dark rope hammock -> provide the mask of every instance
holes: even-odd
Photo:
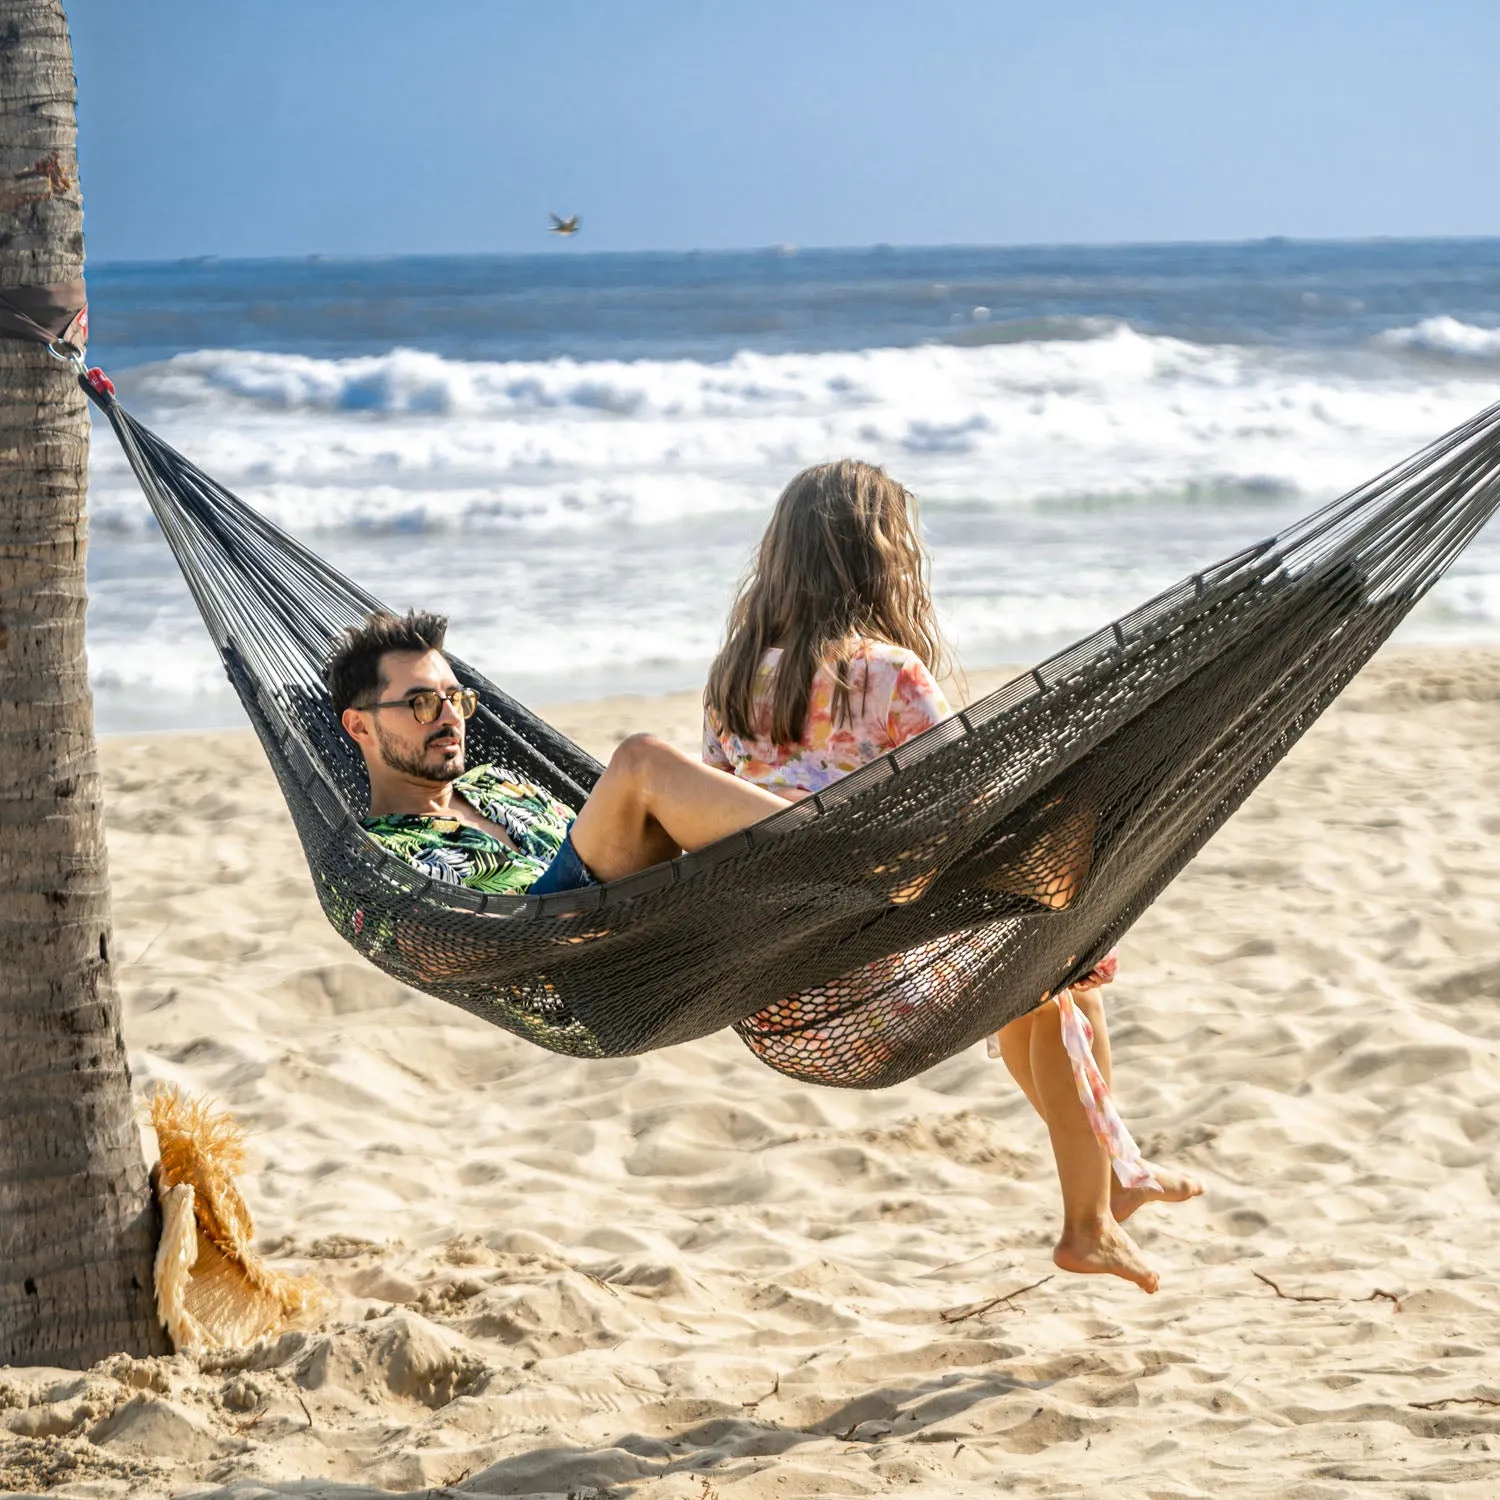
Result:
[[[333,716],[319,667],[336,636],[380,604],[140,425],[98,375],[82,383],[110,420],[181,568],[284,793],[326,914],[347,941],[391,976],[557,1052],[596,1058],[631,1054],[734,1027],[765,1064],[794,1077],[850,1087],[888,1086],[924,1070],[1034,1007],[1102,957],[1316,719],[1500,505],[1500,406],[1492,407],[1402,464],[1276,535],[1199,573],[831,788],[708,848],[603,886],[536,897],[493,896],[430,880],[377,844],[359,825],[368,790],[361,759]],[[491,761],[578,807],[601,765],[462,661],[453,670],[482,697],[469,729],[469,764]]]

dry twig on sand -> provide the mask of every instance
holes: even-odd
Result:
[[[1303,1303],[1333,1303],[1354,1301],[1361,1302],[1371,1302],[1379,1300],[1390,1301],[1398,1313],[1401,1308],[1400,1297],[1396,1294],[1378,1288],[1371,1291],[1367,1296],[1353,1299],[1335,1295],[1294,1294],[1285,1292],[1277,1282],[1262,1273],[1256,1271],[1251,1273],[1259,1280],[1271,1288],[1280,1299]]]
[[[1477,1395],[1466,1397],[1447,1397],[1428,1402],[1413,1402],[1408,1404],[1413,1408],[1424,1410],[1440,1410],[1452,1405],[1478,1405],[1494,1407],[1500,1407],[1500,1399]]]
[[[952,1324],[973,1317],[981,1316],[997,1306],[1010,1304],[1017,1298],[1051,1281],[1055,1277],[1049,1274],[1038,1281],[965,1309],[955,1309],[940,1313],[942,1321]]]

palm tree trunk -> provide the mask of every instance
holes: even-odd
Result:
[[[101,790],[84,653],[87,409],[71,372],[39,346],[0,339],[0,1363],[86,1366],[111,1352],[164,1353],[167,1345],[155,1314],[152,1277],[157,1220],[135,1120],[114,975]],[[62,283],[83,273],[82,208],[77,179],[74,81],[70,42],[59,0],[6,0],[0,12],[0,288]]]

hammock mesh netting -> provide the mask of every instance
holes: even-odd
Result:
[[[589,1057],[623,1056],[733,1027],[764,1063],[793,1077],[849,1087],[882,1087],[912,1076],[1019,1016],[1092,968],[1309,727],[1500,504],[1500,406],[1492,407],[1414,457],[1300,522],[1191,578],[835,786],[710,847],[607,885],[537,897],[489,896],[430,880],[382,848],[359,825],[368,789],[360,756],[335,719],[319,671],[334,638],[381,605],[141,426],[107,393],[85,387],[109,417],[182,570],[281,785],[328,918],[353,946],[391,976],[558,1052]],[[602,767],[462,661],[454,672],[482,696],[468,733],[468,764],[491,762],[579,807]],[[495,642],[496,653],[527,651],[520,637]]]

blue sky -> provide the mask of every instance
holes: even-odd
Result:
[[[547,211],[582,213],[581,250],[722,248],[771,244],[1006,243],[1499,234],[1495,162],[1500,159],[1500,5],[1493,0],[1174,0],[1061,0],[1023,5],[997,0],[630,0],[400,0],[71,0],[88,243],[91,259],[544,250]]]

